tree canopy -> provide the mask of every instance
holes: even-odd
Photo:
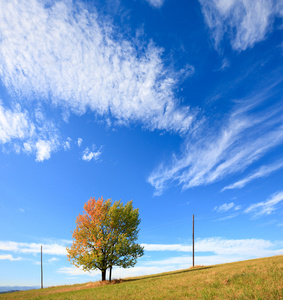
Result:
[[[137,263],[137,258],[143,255],[143,247],[136,243],[138,236],[138,226],[140,222],[138,209],[134,209],[131,200],[125,206],[120,200],[112,203],[111,199],[105,200],[102,197],[97,200],[91,198],[85,203],[83,214],[79,214],[76,220],[77,225],[72,235],[73,239],[73,244],[69,249],[67,246],[68,258],[76,267],[81,267],[86,271],[99,269],[102,273],[102,280],[106,280],[106,270],[110,267],[110,281],[112,266],[119,266],[125,268],[132,267]]]

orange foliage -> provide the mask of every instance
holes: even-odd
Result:
[[[84,214],[79,214],[76,220],[77,227],[73,232],[72,236],[74,240],[71,248],[67,248],[69,261],[75,257],[79,255],[84,254],[88,251],[89,241],[90,239],[92,242],[92,246],[98,250],[98,252],[100,247],[101,249],[103,237],[97,238],[98,234],[97,233],[101,226],[106,214],[108,203],[110,201],[104,201],[103,196],[97,200],[95,198],[91,198],[85,203],[84,208]],[[76,265],[76,262],[72,262]]]

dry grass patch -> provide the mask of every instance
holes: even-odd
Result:
[[[60,293],[72,291],[88,289],[100,287],[107,285],[116,284],[123,282],[122,278],[118,280],[112,280],[111,282],[107,281],[101,281],[91,282],[76,286],[62,286],[56,287],[58,286],[52,287],[50,287],[50,289],[54,288],[54,290],[50,290],[50,291],[46,293],[50,294],[55,293]]]

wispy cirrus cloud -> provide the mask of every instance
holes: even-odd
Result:
[[[63,143],[63,147],[65,151],[70,150],[71,146],[72,140],[69,136],[66,141]]]
[[[1,18],[0,27],[1,40],[0,45],[0,75],[4,84],[10,92],[22,97],[48,101],[65,111],[70,111],[79,115],[83,114],[88,109],[101,116],[112,116],[119,124],[127,124],[131,122],[137,122],[150,129],[159,129],[183,133],[189,130],[195,114],[187,107],[179,107],[174,95],[174,91],[179,76],[165,68],[162,59],[162,49],[156,46],[151,42],[145,45],[125,38],[112,26],[110,22],[106,22],[95,11],[89,12],[82,5],[78,6],[72,2],[63,0],[50,3],[43,1],[33,0],[28,3],[16,0],[5,0],[0,3]]]
[[[0,241],[0,250],[3,251],[8,251],[17,253],[32,254],[40,253],[41,251],[41,246],[43,247],[43,251],[45,254],[54,255],[67,255],[66,246],[68,245],[59,244],[55,243],[51,244],[29,243],[25,243],[9,241]]]
[[[225,203],[219,206],[214,207],[214,209],[213,210],[219,213],[221,213],[229,211],[234,210],[236,211],[241,209],[241,206],[240,205],[236,205],[232,202],[230,203]]]
[[[47,261],[49,262],[47,263],[52,263],[56,261],[59,261],[59,259],[55,257],[53,257]]]
[[[22,139],[33,136],[34,130],[34,124],[31,122],[27,111],[22,111],[20,105],[18,104],[12,109],[5,109],[0,101],[0,142],[4,144],[5,143],[9,142],[13,139]]]
[[[262,166],[246,177],[234,183],[223,188],[221,191],[224,191],[230,189],[242,188],[250,182],[256,179],[266,177],[270,175],[272,173],[282,168],[283,166],[283,162],[281,159],[280,161],[276,161],[275,163],[267,165]]]
[[[38,161],[48,160],[50,158],[52,150],[52,141],[47,141],[39,139],[36,143],[35,146],[37,150],[36,159]]]
[[[79,148],[82,144],[83,140],[82,138],[78,138],[77,143]]]
[[[232,212],[233,210],[233,213],[229,215],[222,218],[215,220],[217,221],[221,221],[233,218],[239,215],[239,213],[244,214],[248,214],[246,213],[252,214],[253,218],[257,218],[262,216],[265,215],[269,215],[273,213],[277,210],[279,209],[280,202],[283,201],[283,192],[280,191],[270,196],[266,201],[262,201],[257,203],[251,204],[241,212],[239,211],[243,208],[240,205],[236,206],[233,202],[229,203],[226,203],[220,206],[216,206],[213,210],[219,213]]]
[[[217,237],[210,237],[212,238],[197,239],[195,243],[195,252],[213,252],[218,255],[232,255],[236,254],[241,253],[246,256],[253,256],[254,258],[255,252],[257,257],[273,255],[277,255],[275,254],[283,251],[280,247],[283,245],[278,245],[267,240],[259,239],[228,239]],[[188,252],[192,252],[192,245],[172,244],[142,244],[142,245],[146,251],[167,251]]]
[[[55,257],[51,257],[53,258],[47,260],[46,262],[46,259],[43,263],[44,265],[48,264],[52,264],[56,261],[59,261],[59,259]],[[41,265],[41,261],[34,261],[34,264],[37,265]]]
[[[119,268],[114,266],[112,271],[112,275],[115,279],[122,278],[132,277],[137,276],[150,275],[159,273],[164,272],[176,270],[172,264],[170,265],[172,266],[165,265],[167,266],[161,266],[157,264],[158,265],[148,266],[136,266],[132,268]],[[58,273],[65,274],[69,276],[88,276],[92,278],[97,278],[98,281],[101,277],[101,272],[97,270],[89,271],[91,272],[84,271],[80,268],[72,267],[62,267],[57,270]]]
[[[240,214],[236,212],[237,213],[233,213],[228,215],[214,220],[215,221],[224,221],[229,220],[238,216]]]
[[[283,199],[283,191],[281,191],[274,194],[266,201],[256,203],[249,206],[249,207],[243,212],[252,214],[255,217],[260,217],[264,215],[269,215],[273,213],[277,208],[278,210],[278,206]]]
[[[102,152],[101,148],[95,151],[96,150],[91,150],[87,147],[83,152],[82,158],[83,160],[88,162],[92,160],[97,161],[100,157],[102,153]],[[92,149],[95,149],[95,146],[92,146]]]
[[[228,35],[233,49],[238,51],[242,51],[253,47],[256,43],[265,39],[269,31],[273,30],[272,29],[275,16],[282,17],[282,7],[274,0],[262,0],[258,1],[248,0],[215,0],[211,1],[199,0],[202,6],[202,10],[206,23],[211,31],[216,49],[220,49],[220,44],[225,35]]]
[[[160,195],[167,186],[175,182],[182,186],[182,190],[202,185],[206,185],[220,180],[226,176],[243,170],[263,156],[272,148],[282,144],[283,140],[283,132],[282,105],[275,105],[267,112],[261,111],[260,106],[270,97],[269,92],[257,92],[256,94],[244,100],[244,105],[240,105],[222,122],[223,126],[219,127],[211,124],[204,125],[195,132],[193,136],[188,136],[184,143],[183,151],[180,156],[174,155],[172,158],[171,164],[167,165],[162,164],[149,175],[148,181],[155,189],[155,194]]]
[[[63,267],[59,268],[57,272],[62,274],[66,274],[70,276],[74,276],[85,275],[92,277],[97,277],[99,276],[101,272],[99,270],[95,270],[88,272],[89,271],[85,271],[81,268],[79,268],[72,266],[70,267]]]
[[[14,258],[12,255],[8,254],[5,254],[7,255],[0,255],[0,260],[4,260],[15,261],[23,260],[22,259],[21,257]]]
[[[191,250],[191,247],[189,246],[178,244],[148,244],[144,243],[140,245],[147,251],[174,251],[183,252],[187,252]]]
[[[11,108],[4,107],[0,101],[0,143],[9,145],[15,143],[17,153],[23,152],[28,154],[33,153],[36,155],[36,161],[42,161],[50,158],[51,152],[56,151],[59,146],[59,138],[53,123],[43,118],[39,110],[35,110],[32,116],[27,110],[22,109],[21,104],[16,104]]]
[[[161,8],[165,1],[166,0],[146,0],[150,5],[156,8]]]

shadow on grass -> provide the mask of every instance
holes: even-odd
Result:
[[[177,275],[177,274],[188,273],[203,270],[212,268],[212,266],[203,266],[205,267],[200,267],[183,270],[174,272],[164,273],[154,275],[150,275],[138,278],[129,278],[124,279],[124,282],[136,281],[140,280],[144,280],[154,278],[158,278],[166,276]]]

